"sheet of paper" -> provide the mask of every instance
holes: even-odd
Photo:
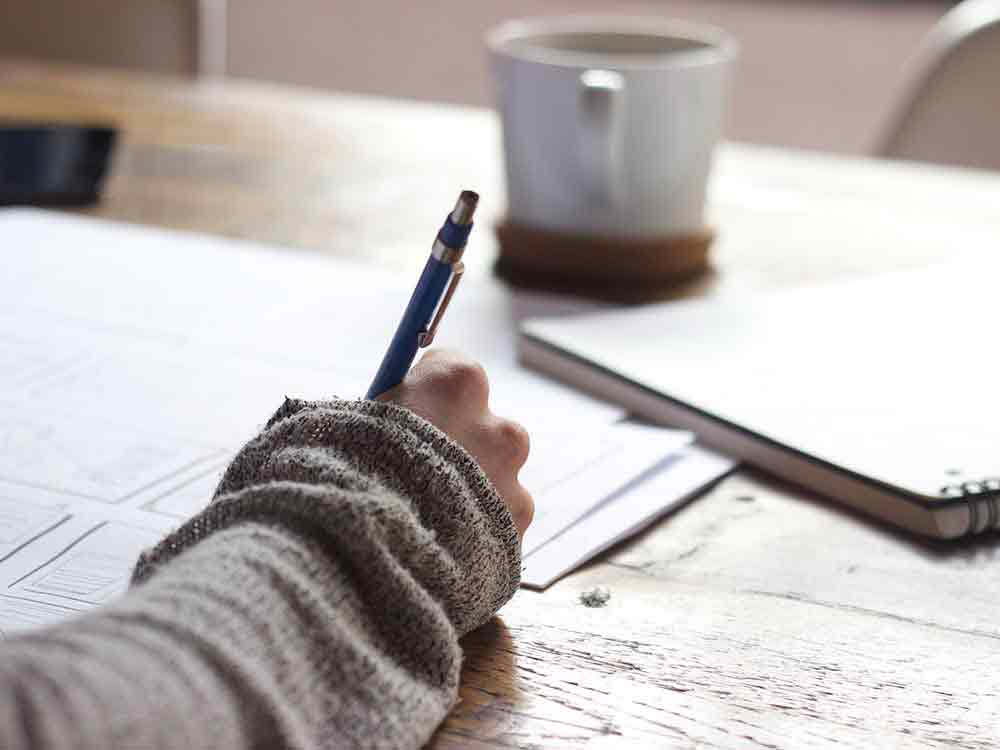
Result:
[[[114,413],[133,412],[139,405],[175,429],[229,442],[244,439],[286,395],[312,398],[363,394],[393,332],[426,256],[416,241],[412,274],[393,274],[299,250],[271,248],[219,238],[180,234],[26,209],[0,210],[0,234],[5,248],[4,273],[0,279],[0,362],[17,361],[18,367],[0,369],[0,388],[30,386],[27,396],[58,399],[57,408],[98,410],[114,399]],[[463,281],[438,334],[436,345],[460,349],[486,364],[495,410],[532,428],[551,422],[552,413],[568,424],[609,424],[622,416],[621,409],[595,400],[518,367],[516,359],[517,322],[528,314],[580,312],[582,305]],[[212,409],[192,408],[195,398]],[[234,373],[241,387],[232,388]]]
[[[0,497],[0,562],[7,559],[21,548],[70,518],[62,508],[39,506],[24,502]]]
[[[574,433],[553,430],[536,433],[533,442],[538,457],[536,461],[529,460],[520,475],[521,482],[532,491],[536,505],[535,516],[523,539],[522,554],[528,555],[572,524],[633,483],[642,480],[648,471],[692,441],[692,433],[624,423],[620,423],[609,429]]]
[[[70,545],[60,550],[42,565],[26,574],[8,586],[8,591],[23,598],[33,598],[37,601],[48,601],[72,608],[89,606],[106,602],[126,588],[131,566],[142,549],[155,543],[161,537],[158,531],[117,522],[102,521],[95,524]]]
[[[100,499],[72,497],[62,492],[37,487],[19,486],[0,480],[0,637],[60,620],[110,600],[126,589],[132,568],[139,553],[159,540],[177,521],[168,516],[122,505],[109,504]]]
[[[524,557],[522,575],[522,586],[543,589],[610,547],[635,533],[665,514],[679,507],[701,490],[724,476],[735,467],[732,460],[698,445],[692,445],[683,448],[659,464],[647,478],[615,496]]]
[[[144,505],[144,509],[182,520],[188,518],[202,510],[213,495],[229,460],[212,466],[201,473],[187,477],[175,483],[169,483],[162,492]]]
[[[363,394],[390,337],[424,257],[418,252],[413,275],[399,276],[307,254],[21,209],[0,211],[5,268],[0,280],[0,507],[0,634],[61,619],[109,600],[124,589],[138,552],[208,503],[228,460],[263,424],[286,395],[312,399]],[[551,306],[554,313],[579,311],[579,306],[464,282],[438,335],[440,345],[462,349],[483,362],[490,374],[492,409],[527,426],[534,448],[523,480],[535,492],[539,517],[529,543],[539,545],[687,443],[689,435],[619,423],[623,413],[516,366],[517,320]]]

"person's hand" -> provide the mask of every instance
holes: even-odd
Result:
[[[444,350],[430,350],[412,369],[400,385],[379,396],[378,400],[393,402],[407,408],[432,423],[460,444],[472,455],[489,478],[510,510],[519,533],[523,535],[533,516],[534,504],[532,497],[518,481],[518,472],[527,459],[529,451],[529,435],[519,424],[496,416],[488,408],[489,385],[485,371],[479,364],[458,353]]]

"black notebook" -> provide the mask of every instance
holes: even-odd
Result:
[[[528,320],[521,329],[521,360],[528,365],[659,422],[695,431],[703,443],[889,522],[928,536],[951,538],[1000,528],[1000,262],[976,260],[721,301],[679,302],[565,318]]]

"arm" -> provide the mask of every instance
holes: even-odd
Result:
[[[141,558],[132,591],[117,603],[75,621],[17,639],[0,648],[0,747],[91,750],[229,748],[418,747],[426,742],[456,700],[461,655],[457,638],[486,621],[515,592],[519,577],[518,527],[498,488],[515,495],[517,461],[506,460],[506,473],[485,474],[472,455],[501,455],[513,432],[484,409],[450,413],[425,390],[469,389],[470,371],[441,356],[415,369],[415,380],[392,396],[412,409],[376,402],[285,403],[258,437],[248,443],[229,467],[210,506]],[[469,451],[413,412],[430,411],[445,430],[469,447]],[[515,515],[523,521],[525,509],[515,504]]]

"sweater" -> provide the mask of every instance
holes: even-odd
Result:
[[[213,750],[347,748],[417,748],[426,743],[456,701],[461,661],[459,637],[487,621],[516,592],[520,571],[519,539],[509,511],[481,469],[457,443],[426,421],[399,406],[371,401],[307,402],[287,399],[263,430],[242,449],[225,472],[209,506],[139,558],[129,591],[115,602],[74,619],[0,644],[0,748],[7,750]]]

